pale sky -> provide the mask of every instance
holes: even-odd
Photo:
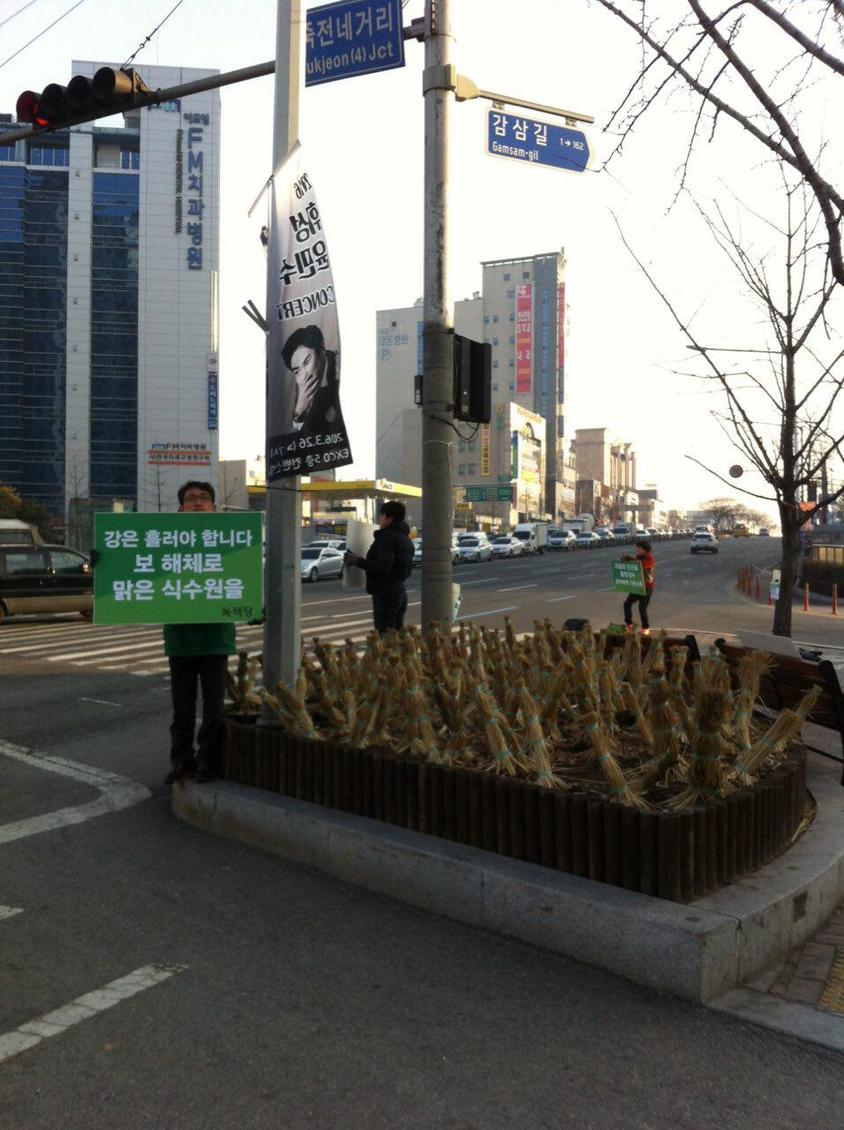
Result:
[[[685,316],[697,311],[706,345],[763,345],[723,258],[706,235],[689,200],[669,211],[693,108],[681,91],[646,118],[608,173],[598,171],[612,144],[600,128],[634,77],[640,48],[630,33],[584,0],[454,0],[455,65],[480,87],[592,114],[597,125],[586,129],[596,155],[590,172],[575,174],[512,163],[485,155],[486,102],[462,103],[453,110],[450,279],[454,301],[481,289],[480,261],[566,249],[569,316],[566,411],[569,428],[607,426],[613,436],[635,442],[642,486],[655,481],[668,504],[693,509],[703,499],[731,492],[683,457],[689,452],[724,473],[738,459],[708,414],[721,399],[673,370],[688,366],[689,353],[679,332],[622,245],[611,216],[618,214],[630,243],[651,265]],[[409,40],[405,69],[308,88],[301,97],[300,136],[311,164],[334,267],[342,338],[344,412],[357,462],[342,477],[374,473],[375,310],[412,304],[422,291],[423,46]],[[271,171],[272,77],[222,89],[221,342],[221,456],[252,459],[264,446],[264,337],[239,309],[248,297],[265,307],[265,260],[257,237],[262,218],[247,219],[247,210]],[[0,109],[12,112],[20,90],[69,80],[71,58],[123,61],[169,10],[174,0],[87,0],[63,22],[0,71]],[[205,0],[186,0],[135,61],[143,74],[143,63],[232,69],[267,60],[275,49],[275,3],[264,0],[209,5]],[[705,199],[724,175],[762,211],[775,200],[764,154],[727,122],[711,144],[702,144],[690,180]],[[0,29],[0,62],[70,6],[70,0],[41,0]],[[0,23],[25,1],[0,0]],[[404,19],[422,16],[423,0],[408,0]],[[763,484],[753,473],[741,480],[755,490]],[[827,107],[820,103],[817,117],[822,126]]]

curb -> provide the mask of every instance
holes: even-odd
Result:
[[[829,778],[810,774],[809,786],[817,804],[816,818],[796,846],[772,864],[725,889],[685,906],[537,866],[254,788],[223,782],[201,785],[187,781],[173,788],[173,813],[193,826],[261,849],[422,909],[531,943],[654,988],[702,1003],[724,995],[804,942],[831,913],[844,894],[844,790]]]

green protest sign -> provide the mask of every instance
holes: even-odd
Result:
[[[613,590],[626,593],[631,593],[645,596],[646,592],[642,566],[639,561],[620,561],[612,563],[612,572]]]
[[[142,624],[238,622],[260,617],[263,609],[262,584],[262,517],[259,513],[201,513],[141,514],[95,514],[95,546],[98,556],[94,570],[94,623],[99,624]]]

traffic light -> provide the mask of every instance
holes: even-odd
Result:
[[[48,129],[55,129],[66,125],[112,115],[133,108],[139,101],[139,96],[152,93],[133,68],[125,70],[103,67],[98,70],[92,80],[82,75],[74,76],[66,87],[52,82],[39,94],[29,90],[23,92],[18,99],[16,108],[17,120]]]
[[[491,344],[480,342],[455,334],[454,339],[454,415],[457,420],[478,423],[489,423],[491,412],[491,377],[492,365]]]

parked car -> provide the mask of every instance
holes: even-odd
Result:
[[[0,546],[0,621],[8,614],[79,612],[85,619],[91,619],[93,603],[93,577],[87,556],[62,546],[14,544]]]
[[[485,534],[478,533],[474,534],[465,534],[458,537],[458,548],[461,560],[466,561],[489,561],[492,557],[492,548]]]
[[[554,529],[550,529],[548,535],[548,547],[552,550],[569,550],[575,548],[576,535],[572,530]]]
[[[602,543],[600,536],[593,531],[584,531],[579,532],[576,536],[575,543],[578,548],[584,548],[591,549]]]
[[[627,524],[622,523],[614,526],[611,531],[616,539],[620,541],[623,545],[629,543],[633,535],[633,527]]]
[[[524,552],[524,544],[520,539],[506,535],[495,537],[491,544],[493,557],[511,557],[522,556]]]
[[[770,536],[768,529],[764,528],[759,528],[757,536],[766,537]]]
[[[412,564],[417,567],[421,566],[423,558],[422,541],[421,537],[413,539],[414,545],[414,554]],[[452,554],[451,556],[452,564],[457,564],[461,559],[455,538],[452,541]]]
[[[748,526],[744,523],[736,523],[733,528],[733,537],[737,538],[740,537],[746,537],[750,536]]]
[[[603,541],[615,541],[615,536],[611,530],[605,527],[595,527],[593,532]]]
[[[696,532],[693,536],[690,545],[690,553],[694,554],[704,552],[719,553],[718,539],[710,531],[705,532]]]
[[[305,548],[331,548],[341,550],[345,549],[345,539],[320,538],[309,543]]]
[[[324,577],[338,577],[342,575],[343,569],[343,554],[338,550],[332,547],[323,547],[312,544],[303,548],[301,552],[301,575],[303,580],[315,582]]]

